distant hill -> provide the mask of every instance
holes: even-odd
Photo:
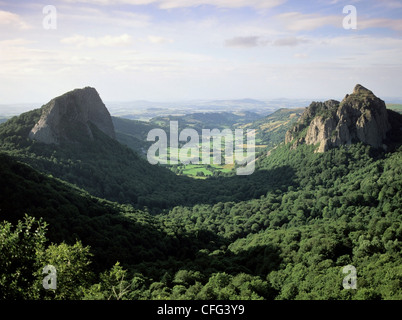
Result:
[[[159,126],[150,122],[136,120],[132,120],[123,118],[116,117],[112,117],[112,119],[115,130],[116,139],[122,144],[127,146],[136,152],[140,155],[145,157],[148,149],[152,143],[147,141],[147,136],[149,131],[155,128],[158,128]]]
[[[258,119],[262,117],[254,112],[245,111],[243,112],[215,112],[193,113],[187,115],[181,116],[174,116],[156,117],[151,119],[150,122],[159,126],[168,128],[170,121],[179,121],[179,128],[191,128],[195,129],[201,134],[201,129],[217,129],[221,130],[225,128],[233,129],[236,125],[237,129],[241,124],[249,123]]]
[[[179,115],[181,116],[196,113],[220,113],[224,112],[235,113],[240,113],[245,111],[252,112],[262,115],[266,115],[280,107],[274,101],[273,105],[269,102],[250,99],[241,99],[237,100],[194,100],[184,101],[162,102],[139,101],[125,102],[111,102],[107,103],[109,110],[113,116],[130,119],[147,121],[153,118],[161,116]]]
[[[134,120],[116,117],[112,117],[116,133],[116,139],[121,143],[129,147],[144,157],[147,150],[152,143],[147,141],[147,136],[149,131],[155,128],[163,129],[169,135],[171,121],[178,121],[179,131],[188,128],[194,129],[201,135],[203,129],[217,129],[222,130],[226,128],[233,129],[239,129],[245,124],[261,118],[261,115],[253,112],[243,111],[245,112],[214,112],[192,113],[187,115],[177,116],[172,115],[155,117],[147,121]]]
[[[305,108],[298,108],[290,109],[282,108],[265,117],[244,125],[243,128],[248,129],[256,129],[256,142],[257,144],[265,146],[264,148],[267,149],[271,148],[280,143],[284,140],[286,133],[289,129],[298,119],[301,115]]]
[[[387,103],[386,105],[388,109],[390,109],[402,114],[402,104],[389,104]]]

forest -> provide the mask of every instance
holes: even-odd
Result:
[[[27,139],[27,134],[40,116],[40,110],[34,110],[0,124],[0,273],[1,299],[101,299],[155,300],[160,299],[188,300],[247,299],[253,300],[338,299],[345,300],[402,299],[402,165],[401,132],[392,132],[393,149],[381,152],[361,143],[336,148],[323,153],[314,153],[315,146],[302,145],[293,150],[285,143],[276,143],[274,148],[259,155],[254,175],[241,177],[230,174],[198,180],[178,175],[163,167],[150,165],[130,147],[121,144],[98,131],[94,141],[86,141],[73,145],[46,145]],[[57,270],[57,289],[45,290],[42,285],[42,270],[45,265],[54,265]],[[346,290],[341,283],[345,276],[342,270],[349,264],[357,269],[357,290]]]

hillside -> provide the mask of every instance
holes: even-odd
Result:
[[[1,219],[14,223],[23,218],[25,213],[37,218],[43,218],[49,225],[49,241],[58,243],[66,242],[71,244],[78,240],[92,247],[95,256],[96,268],[103,270],[124,257],[126,264],[141,261],[152,255],[164,255],[160,250],[161,239],[165,238],[160,232],[152,218],[147,213],[136,210],[129,206],[124,206],[92,196],[85,191],[77,188],[70,184],[40,173],[26,165],[15,161],[7,156],[0,154],[0,205]],[[145,250],[149,251],[145,255]]]
[[[149,266],[168,259],[193,259],[197,251],[203,249],[215,250],[220,244],[219,238],[207,232],[196,236],[175,224],[162,224],[149,214],[127,205],[122,205],[91,196],[89,193],[61,180],[43,174],[22,163],[16,161],[7,156],[0,154],[0,258],[1,290],[0,299],[16,299],[37,297],[38,292],[43,297],[52,298],[31,275],[38,270],[28,268],[28,263],[36,259],[40,252],[30,251],[31,241],[36,241],[40,233],[46,231],[45,247],[50,248],[55,245],[66,245],[60,255],[71,254],[70,259],[80,259],[74,251],[77,242],[89,249],[85,259],[90,259],[91,276],[87,273],[77,274],[75,291],[81,291],[83,283],[92,284],[100,278],[94,275],[106,272],[119,262],[126,267],[133,267],[144,272],[150,272]],[[22,236],[6,237],[10,232],[9,223],[18,225],[23,221],[27,224]],[[9,252],[14,242],[25,242],[24,246],[15,248],[15,252]],[[15,265],[22,265],[22,273],[13,275]],[[35,217],[39,228],[31,230],[34,226],[27,222]],[[72,293],[62,292],[59,297],[72,297]],[[61,269],[70,267],[59,261],[57,267]],[[61,283],[73,280],[64,278],[61,272]],[[14,285],[10,281],[18,282],[20,287],[13,289]],[[30,286],[38,286],[34,294]],[[3,275],[6,269],[10,271],[7,276]],[[36,249],[43,250],[42,244]],[[37,267],[42,269],[42,264]]]
[[[256,129],[257,134],[256,137],[256,143],[265,146],[265,150],[271,148],[280,143],[284,140],[286,133],[290,128],[298,119],[301,115],[305,108],[300,108],[288,109],[282,108],[263,118],[247,124],[243,128]]]
[[[116,140],[117,140],[122,144],[127,146],[141,156],[146,157],[146,152],[153,142],[148,142],[147,139],[148,132],[153,129],[158,127],[157,125],[149,122],[141,121],[137,120],[133,120],[117,117],[112,117],[113,124],[115,129]]]

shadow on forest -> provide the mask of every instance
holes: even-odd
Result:
[[[215,204],[219,202],[239,202],[259,198],[271,191],[279,190],[284,191],[290,186],[295,186],[295,172],[293,168],[289,166],[283,166],[269,170],[259,169],[252,174],[247,176],[213,177],[205,180],[198,180],[188,177],[176,176],[175,183],[167,192],[165,186],[161,186],[153,190],[152,194],[140,199],[139,206],[147,206],[155,214],[159,213],[162,209],[170,209],[176,206],[193,206],[197,204]]]
[[[118,260],[129,269],[134,270],[154,279],[161,279],[166,272],[173,276],[178,270],[186,270],[199,271],[205,276],[209,276],[214,273],[219,272],[225,272],[233,275],[243,273],[262,276],[264,279],[268,273],[279,268],[281,262],[280,249],[272,244],[261,245],[238,249],[229,250],[227,247],[232,241],[222,237],[208,230],[203,229],[192,232],[185,231],[184,226],[173,225],[171,229],[167,230],[158,230],[157,234],[153,229],[153,244],[145,245],[140,251],[136,250],[130,250],[133,247],[126,247],[131,251],[127,256],[131,256],[130,261]],[[105,256],[106,252],[112,252],[117,253],[116,248],[103,248],[101,252],[95,253],[95,257]],[[106,259],[110,260],[110,255]]]
[[[281,261],[279,248],[272,245],[259,245],[235,252],[229,251],[209,254],[203,253],[199,253],[194,263],[193,271],[195,268],[209,275],[216,272],[225,272],[229,274],[235,275],[239,273],[244,273],[262,276],[263,278],[271,271],[278,269]]]
[[[94,255],[92,267],[98,272],[103,272],[119,261],[123,267],[142,274],[157,281],[163,277],[166,272],[173,276],[178,270],[187,270],[200,271],[205,277],[217,272],[225,272],[233,275],[244,273],[259,276],[265,278],[268,273],[279,268],[281,262],[280,249],[272,244],[253,246],[232,251],[227,248],[230,241],[207,230],[201,230],[191,233],[179,228],[174,231],[170,230],[158,230],[133,224],[128,229],[132,232],[137,232],[136,237],[129,233],[112,233],[107,230],[102,231],[108,235],[107,239],[95,239],[91,236],[81,238],[84,245],[89,245]],[[117,225],[113,225],[108,228],[116,230],[122,229]]]

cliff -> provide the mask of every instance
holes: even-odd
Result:
[[[88,139],[93,140],[93,125],[111,138],[115,138],[115,132],[111,117],[107,109],[96,90],[90,87],[84,87],[86,88],[73,90],[53,99],[42,108],[42,114],[39,120],[32,129],[29,134],[29,138],[35,140],[48,144],[58,144],[64,142],[77,142],[83,139]]]
[[[388,113],[384,102],[373,94],[373,92],[358,84],[355,87],[352,94],[348,94],[340,103],[335,100],[331,100],[324,102],[313,102],[305,111],[294,127],[287,132],[285,142],[289,143],[293,142],[293,148],[303,143],[316,145],[319,144],[317,152],[324,152],[331,148],[358,142],[362,142],[370,145],[376,148],[387,148],[383,142],[391,126],[388,120]]]

